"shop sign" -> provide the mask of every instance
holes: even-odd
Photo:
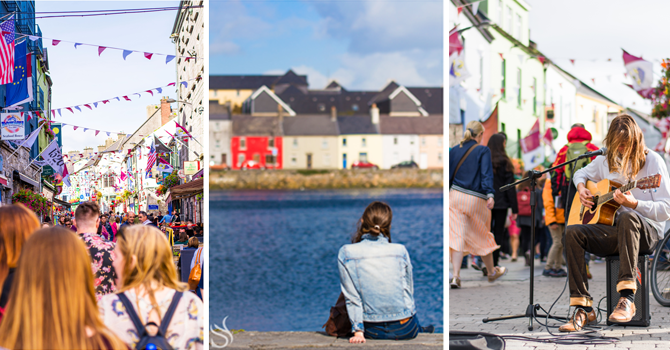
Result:
[[[200,170],[200,162],[198,161],[187,161],[185,162],[184,163],[184,173],[187,175],[192,175],[196,173]]]
[[[1,129],[0,136],[2,140],[21,140],[25,139],[25,123],[24,119],[21,115],[21,113],[0,113],[0,125]]]

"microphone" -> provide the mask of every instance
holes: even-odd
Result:
[[[594,156],[605,155],[607,151],[607,149],[606,147],[602,147],[602,148],[595,151],[589,152],[586,153],[579,157],[580,158],[589,158]]]

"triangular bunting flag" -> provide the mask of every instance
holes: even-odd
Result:
[[[75,110],[76,109],[81,112],[81,110],[79,106],[75,106]]]
[[[170,83],[166,86],[174,86],[177,84],[174,82]]]
[[[109,103],[111,101],[107,100],[103,100],[103,102],[102,100],[103,104]]]
[[[59,116],[62,117],[61,109],[58,109]]]
[[[132,53],[134,51],[130,50],[123,50],[123,59],[126,60],[126,57]]]
[[[101,46],[100,46],[98,48],[99,57],[101,54],[107,47]]]
[[[32,41],[40,40],[39,39],[39,37],[35,36],[28,36],[28,38]]]
[[[73,109],[70,107],[65,108],[67,109],[72,113],[74,113]]]
[[[545,57],[541,56],[538,56],[538,60],[542,63],[540,64],[544,64],[545,60]]]
[[[106,132],[107,136],[109,137],[110,136],[110,132]]]
[[[151,96],[153,96],[153,91],[151,90],[147,90],[145,91],[151,94]]]
[[[146,52],[144,54],[145,58],[149,59],[150,61],[151,57],[152,59],[153,53],[150,53]]]
[[[99,102],[94,102],[93,104],[96,109]]]
[[[95,132],[95,136],[97,136],[99,134],[100,130],[96,130]]]
[[[78,46],[83,44],[79,43],[76,43],[75,42],[74,47],[76,50]]]
[[[166,60],[166,64],[168,63],[176,57],[173,55],[167,55]]]
[[[160,87],[155,89],[158,91],[158,93],[162,93],[162,88]]]
[[[188,82],[184,81],[182,81],[181,84],[186,88],[188,88]]]
[[[91,111],[92,109],[92,107],[88,104],[84,104],[84,106],[90,109]]]
[[[504,59],[503,53],[499,53],[499,54],[502,60],[503,59]]]
[[[128,101],[132,101],[131,100],[128,96],[123,96],[124,99]]]
[[[457,13],[459,16],[462,11],[462,7],[458,7],[457,9]]]
[[[58,45],[61,41],[62,40],[54,40],[56,39],[52,40],[52,45],[54,46]]]
[[[77,130],[78,126],[73,126],[73,130]],[[81,153],[80,156],[83,156]]]
[[[570,59],[570,61],[574,66],[575,63],[575,59]]]

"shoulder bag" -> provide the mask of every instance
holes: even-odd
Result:
[[[474,143],[468,150],[461,159],[457,165],[454,172],[452,177],[450,178],[449,185],[449,189],[451,189],[453,182],[458,171],[466,159],[470,154],[478,145],[477,143]]]

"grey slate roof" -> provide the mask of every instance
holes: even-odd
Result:
[[[380,130],[381,134],[390,135],[418,134],[419,135],[440,135],[444,134],[443,127],[444,120],[442,115],[432,115],[425,117],[393,117],[386,115],[382,115],[380,118]]]
[[[290,69],[286,74],[282,75],[210,75],[210,89],[214,90],[225,89],[248,89],[255,90],[264,85],[270,88],[282,81],[282,83],[295,83],[307,85],[307,75],[297,75]]]
[[[370,116],[338,116],[337,119],[340,132],[341,135],[352,134],[379,134],[378,126],[373,124]]]
[[[421,102],[421,106],[431,115],[436,114],[443,114],[443,103],[444,95],[442,87],[410,87],[406,88]]]
[[[360,91],[334,90],[311,90],[306,94],[292,86],[281,93],[276,95],[287,104],[298,114],[330,114],[332,105],[336,107],[338,114],[353,115],[369,115],[369,106],[368,102],[377,92]],[[319,109],[323,105],[323,110]]]
[[[278,123],[278,118],[274,117],[254,117],[247,115],[232,115],[232,130],[234,136],[281,136]]]
[[[284,136],[335,136],[339,135],[339,130],[337,121],[332,121],[330,116],[326,115],[301,115],[293,117],[286,117],[283,121]]]
[[[230,120],[230,114],[227,106],[219,104],[218,101],[209,100],[209,120]]]

